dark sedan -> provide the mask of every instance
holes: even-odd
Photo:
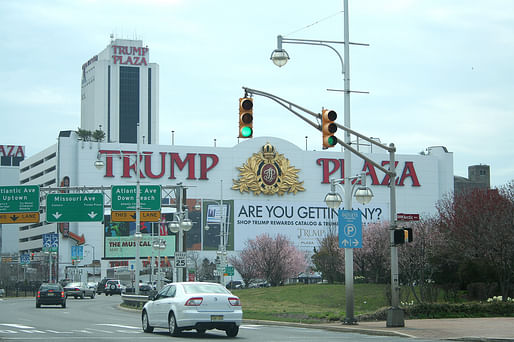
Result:
[[[43,283],[40,287],[37,293],[36,300],[36,308],[40,308],[42,304],[43,305],[61,305],[64,309],[66,306],[66,296],[64,290],[60,284],[49,284]]]

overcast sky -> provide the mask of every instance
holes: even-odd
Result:
[[[272,93],[316,112],[323,107],[336,110],[342,124],[343,112],[343,94],[326,90],[344,88],[341,64],[335,53],[325,47],[284,44],[292,60],[280,69],[269,60],[279,34],[293,38],[343,41],[343,0],[308,1],[304,0],[217,1],[207,0],[22,0],[0,0],[1,39],[0,88],[0,144],[25,145],[28,157],[53,144],[61,130],[76,130],[80,125],[80,85],[82,64],[109,45],[111,33],[117,38],[140,39],[150,48],[150,61],[160,64],[160,144],[171,144],[171,131],[175,131],[175,145],[212,146],[217,139],[217,146],[231,147],[237,143],[238,125],[238,98],[242,96],[244,86]],[[514,0],[389,0],[349,0],[350,42],[370,43],[370,47],[352,46],[350,53],[351,90],[371,92],[351,95],[351,127],[368,136],[380,138],[383,143],[395,143],[400,154],[416,154],[431,146],[445,146],[454,156],[454,174],[467,177],[467,166],[478,164],[491,165],[491,186],[501,186],[514,178]],[[269,99],[257,97],[254,103],[254,136],[276,136],[288,140],[302,148],[314,149],[321,150],[321,134]]]

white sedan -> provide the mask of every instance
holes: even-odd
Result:
[[[243,314],[240,299],[220,284],[203,282],[182,282],[169,284],[164,287],[143,306],[142,313],[142,326],[144,331],[149,333],[154,331],[154,327],[167,328],[172,336],[176,336],[180,331],[196,329],[198,333],[202,334],[209,329],[224,330],[229,337],[237,337]]]

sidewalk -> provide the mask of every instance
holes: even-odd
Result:
[[[245,323],[250,323],[272,325],[299,326],[345,332],[351,332],[374,335],[385,336],[398,336],[414,338],[465,341],[507,341],[514,342],[514,317],[500,317],[496,318],[470,318],[448,319],[431,319],[409,320],[405,320],[405,327],[395,328],[386,328],[386,321],[370,322],[361,322],[357,325],[343,325],[339,323],[315,324],[308,324],[266,321],[248,320],[244,320]]]

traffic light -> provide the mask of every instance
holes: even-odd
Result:
[[[412,242],[413,240],[413,233],[412,228],[400,228],[394,230],[394,244],[397,245],[402,244],[406,242]]]
[[[337,130],[337,125],[333,122],[337,119],[337,114],[334,110],[322,109],[322,126],[323,148],[325,149],[330,148],[336,145],[338,141],[334,134]]]
[[[253,99],[245,97],[239,99],[239,138],[252,138],[253,134]]]

